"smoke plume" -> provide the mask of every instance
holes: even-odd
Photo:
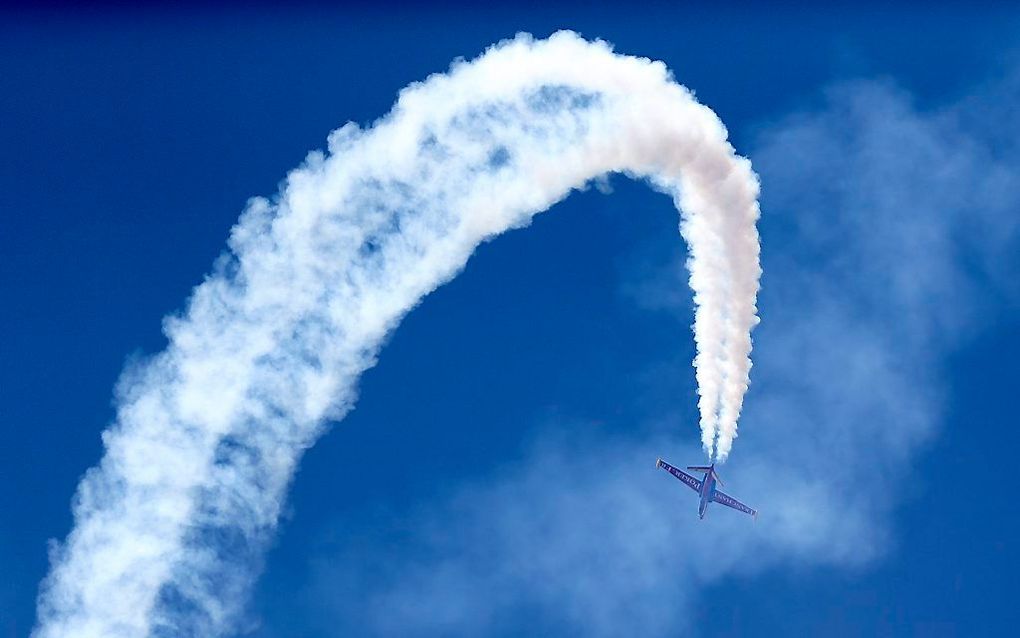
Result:
[[[40,594],[37,638],[103,638],[224,634],[233,627],[298,460],[330,422],[341,418],[353,406],[358,375],[373,365],[383,339],[422,298],[462,269],[478,243],[516,227],[597,177],[616,171],[644,179],[673,198],[681,214],[680,231],[690,249],[690,282],[696,305],[694,331],[703,447],[721,461],[730,451],[748,378],[758,282],[757,183],[748,161],[736,156],[717,117],[674,81],[663,63],[614,54],[609,46],[563,31],[541,42],[522,35],[403,91],[391,113],[365,131],[350,123],[329,135],[328,152],[311,152],[303,166],[290,173],[277,198],[252,200],[232,232],[228,251],[193,295],[184,314],[166,319],[167,350],[126,372],[119,386],[116,422],[104,432],[105,458],[83,478],[74,501],[75,527],[65,542],[53,550],[53,566]]]

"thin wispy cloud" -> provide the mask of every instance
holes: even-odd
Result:
[[[325,632],[383,636],[569,634],[663,636],[696,629],[698,590],[726,578],[795,564],[857,570],[881,559],[897,543],[892,514],[913,489],[875,489],[911,479],[911,465],[940,431],[947,389],[946,358],[988,325],[984,308],[1020,302],[1014,275],[1020,265],[1020,183],[1008,177],[1020,173],[1018,146],[998,137],[1018,122],[995,105],[1017,103],[1017,82],[996,82],[955,103],[921,110],[908,93],[889,82],[858,81],[837,85],[825,93],[823,106],[762,127],[751,155],[763,179],[764,286],[761,300],[762,326],[756,331],[754,385],[742,423],[756,434],[741,441],[738,459],[726,466],[726,479],[763,512],[755,526],[722,510],[699,523],[682,501],[687,492],[652,469],[652,461],[665,451],[682,459],[697,452],[680,432],[650,425],[630,436],[582,440],[540,439],[524,461],[500,469],[438,502],[386,519],[365,514],[379,537],[361,537],[347,525],[327,535],[305,597]],[[682,287],[682,264],[668,263],[653,278],[622,283],[626,302],[672,311],[685,322],[690,302],[674,293]],[[1004,122],[981,117],[996,111]]]

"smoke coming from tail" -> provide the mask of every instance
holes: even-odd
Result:
[[[235,624],[262,550],[277,521],[285,492],[302,451],[313,444],[328,421],[340,418],[352,407],[358,375],[373,365],[382,340],[423,297],[460,271],[479,243],[528,221],[592,179],[615,171],[642,178],[672,197],[682,213],[680,230],[690,249],[690,282],[695,297],[696,372],[704,447],[722,461],[729,453],[748,380],[750,344],[759,279],[757,182],[748,161],[736,156],[717,117],[674,81],[662,63],[614,54],[609,46],[562,31],[541,42],[524,35],[496,46],[480,58],[403,90],[392,113],[365,131],[350,123],[330,135],[327,153],[315,152],[289,176],[276,199],[253,199],[232,232],[228,249],[206,281],[196,288],[184,314],[166,319],[167,350],[126,372],[119,386],[117,420],[103,435],[106,457],[84,477],[74,501],[75,527],[63,545],[54,548],[52,571],[42,585],[36,638],[99,638],[224,634]]]

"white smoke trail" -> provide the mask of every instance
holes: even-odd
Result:
[[[646,178],[672,196],[683,213],[680,230],[690,247],[691,282],[697,306],[694,328],[704,447],[722,460],[729,451],[746,386],[758,279],[757,182],[747,161],[736,156],[717,117],[672,80],[663,63],[613,54],[609,46],[563,31],[537,43],[525,35],[495,47],[478,59],[404,90],[391,114],[366,132],[349,123],[329,136],[329,153],[310,153],[305,165],[290,174],[277,200],[253,199],[231,235],[230,251],[193,295],[184,315],[166,320],[168,350],[125,374],[119,388],[117,422],[104,433],[105,458],[83,478],[74,503],[75,527],[64,544],[54,550],[53,567],[40,594],[37,638],[222,635],[234,624],[264,542],[276,524],[285,490],[301,453],[322,433],[325,421],[342,417],[353,405],[357,376],[373,364],[383,338],[423,296],[458,273],[480,241],[521,225],[593,178],[615,171]]]

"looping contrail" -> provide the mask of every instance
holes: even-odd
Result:
[[[42,585],[36,638],[104,638],[225,634],[236,621],[265,542],[275,527],[288,483],[303,450],[313,444],[327,421],[339,419],[352,407],[358,375],[373,365],[382,340],[425,295],[457,274],[480,242],[521,225],[591,180],[615,171],[642,178],[672,197],[682,212],[680,230],[690,249],[689,270],[696,307],[694,331],[703,446],[720,461],[729,453],[747,384],[759,277],[757,181],[748,161],[735,155],[718,118],[673,80],[663,63],[614,54],[609,46],[562,31],[541,42],[524,35],[495,46],[475,61],[455,63],[450,71],[404,89],[391,113],[365,131],[350,123],[329,135],[328,153],[312,152],[303,166],[291,172],[276,199],[253,198],[231,234],[228,251],[193,295],[184,314],[166,320],[167,350],[125,374],[119,386],[117,420],[103,435],[107,455],[82,479],[74,503],[75,526],[64,544],[54,549],[52,571]]]

